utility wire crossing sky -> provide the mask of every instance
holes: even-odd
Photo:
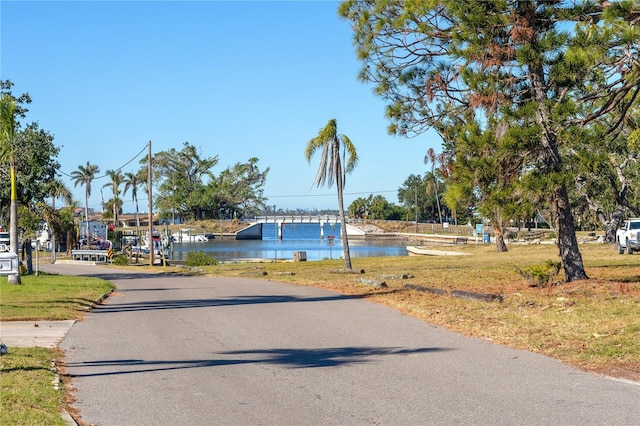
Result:
[[[61,174],[77,200],[84,204],[84,188],[70,183],[69,174],[88,161],[100,167],[100,173],[121,168],[123,172],[137,172],[149,140],[154,153],[174,148],[179,151],[185,141],[200,149],[202,157],[219,157],[214,174],[256,156],[260,170],[270,167],[264,191],[268,205],[281,209],[337,209],[336,188],[316,188],[313,184],[319,160],[315,155],[309,165],[303,156],[306,145],[330,119],[337,119],[339,132],[348,136],[356,146],[360,161],[345,186],[345,208],[356,199],[378,194],[397,204],[397,190],[410,174],[425,174],[424,155],[431,146],[439,153],[442,142],[434,131],[413,139],[389,136],[386,129],[389,123],[384,114],[385,103],[357,78],[361,65],[356,58],[349,24],[337,16],[338,1],[216,1],[42,2],[0,1],[0,78],[14,82],[13,95],[29,92],[33,101],[23,124],[34,121],[55,136],[54,143],[60,147]],[[102,210],[100,188],[111,181],[104,177],[93,182],[89,207]],[[125,213],[135,211],[129,195],[123,197]],[[104,188],[104,200],[112,197],[110,188]]]

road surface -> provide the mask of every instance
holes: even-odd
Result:
[[[625,425],[640,425],[640,385],[587,374],[541,355],[505,348],[481,339],[468,338],[399,313],[384,306],[324,290],[246,278],[178,277],[73,265],[51,265],[42,268],[61,273],[94,275],[109,279],[117,285],[116,292],[69,331],[61,343],[77,398],[76,405],[84,421],[97,425],[202,425],[225,424],[311,425],[358,424]]]

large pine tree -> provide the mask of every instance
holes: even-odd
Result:
[[[587,278],[578,246],[568,192],[571,177],[573,130],[601,120],[615,108],[625,111],[636,102],[640,86],[640,67],[637,60],[640,40],[638,3],[630,1],[613,2],[544,0],[434,0],[410,1],[347,0],[340,5],[339,14],[352,22],[357,56],[364,64],[361,74],[362,80],[375,84],[377,93],[388,101],[387,116],[391,122],[389,130],[394,134],[412,136],[434,127],[453,148],[458,141],[451,137],[450,126],[460,126],[460,117],[469,117],[486,131],[493,122],[510,128],[535,129],[536,137],[527,149],[523,171],[530,182],[543,189],[554,216],[554,225],[566,280],[570,281]]]

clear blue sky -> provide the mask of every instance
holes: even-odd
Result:
[[[356,198],[379,194],[397,204],[397,190],[410,174],[423,174],[427,167],[422,161],[429,146],[440,152],[441,141],[434,131],[413,139],[388,136],[383,100],[373,95],[372,87],[356,79],[361,64],[356,60],[349,23],[337,17],[338,1],[197,1],[193,2],[151,1],[4,1],[0,2],[1,31],[0,78],[14,82],[13,94],[30,93],[32,100],[26,122],[36,121],[54,136],[63,173],[68,174],[90,161],[103,171],[120,168],[152,141],[152,152],[181,147],[185,140],[202,150],[203,157],[220,157],[214,173],[255,156],[261,169],[271,167],[264,192],[269,204],[278,208],[337,208],[336,189],[311,187],[319,163],[316,156],[309,165],[304,159],[304,147],[331,118],[337,119],[338,129],[355,143],[360,159],[357,169],[347,178],[345,208]],[[93,182],[89,206],[101,210],[100,188],[110,181],[104,177]],[[80,204],[84,205],[84,189],[63,176]],[[140,167],[137,159],[122,171],[137,171]],[[135,210],[127,193],[124,212]],[[103,188],[104,199],[111,198],[110,188]],[[146,196],[140,210],[146,211]]]

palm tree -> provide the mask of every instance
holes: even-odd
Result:
[[[74,214],[76,207],[80,205],[80,202],[72,199],[69,205],[60,210],[59,214],[61,222],[61,235],[66,235],[66,250],[67,254],[70,254],[72,249],[78,243],[78,228],[77,228]]]
[[[139,174],[129,172],[124,173],[124,181],[123,179],[124,186],[123,195],[126,195],[129,189],[131,189],[132,199],[135,205],[136,213],[136,225],[138,229],[140,226],[139,213],[139,209],[137,191],[139,185],[141,185],[141,180]]]
[[[305,158],[310,163],[313,155],[318,148],[322,150],[319,166],[313,183],[318,187],[326,185],[330,188],[335,181],[337,187],[339,212],[341,224],[341,236],[343,244],[345,266],[346,270],[352,270],[346,226],[346,219],[344,209],[343,191],[347,174],[352,172],[357,164],[358,159],[355,147],[346,135],[338,134],[337,129],[337,123],[335,119],[331,119],[324,128],[319,131],[318,135],[308,142],[305,152]]]
[[[431,164],[431,171],[425,176],[425,180],[427,193],[429,195],[433,192],[435,196],[437,204],[438,212],[440,222],[441,226],[443,222],[441,209],[440,205],[438,189],[439,185],[435,171],[436,164],[441,164],[443,160],[443,154],[436,155],[433,148],[429,148],[424,158],[424,164]]]
[[[91,182],[94,180],[95,176],[100,170],[98,166],[91,164],[88,160],[86,166],[79,165],[77,170],[73,171],[71,174],[71,178],[74,183],[74,188],[79,184],[85,187],[85,235],[88,242],[89,235],[88,212],[88,199],[91,194]]]
[[[102,186],[105,187],[111,186],[113,195],[113,201],[112,206],[113,212],[114,224],[117,228],[118,224],[118,216],[119,210],[122,205],[122,201],[119,199],[120,189],[120,185],[123,183],[124,177],[120,170],[107,170],[106,174],[112,181]]]
[[[16,119],[16,106],[13,98],[7,94],[3,94],[0,103],[0,158],[4,160],[8,157],[10,165],[10,182],[11,186],[10,209],[10,250],[14,253],[18,253],[18,233],[17,194],[15,166],[15,152],[16,132],[18,125]],[[21,284],[19,270],[18,273],[8,276],[8,282],[11,284]]]
[[[440,183],[438,179],[437,173],[433,172],[426,172],[423,179],[425,186],[425,190],[427,197],[432,195],[435,197],[438,216],[441,225],[443,222],[441,208],[439,200],[439,191]],[[436,212],[433,212],[431,199],[429,199],[429,204],[431,208],[431,212],[434,216]]]
[[[68,204],[72,204],[72,194],[65,184],[58,178],[56,178],[48,184],[48,192],[51,197],[51,208],[52,214],[55,218],[56,213],[55,202],[56,198],[62,198]],[[52,257],[51,262],[55,264],[56,258],[56,233],[62,227],[57,227],[49,226],[51,233],[51,253]]]

